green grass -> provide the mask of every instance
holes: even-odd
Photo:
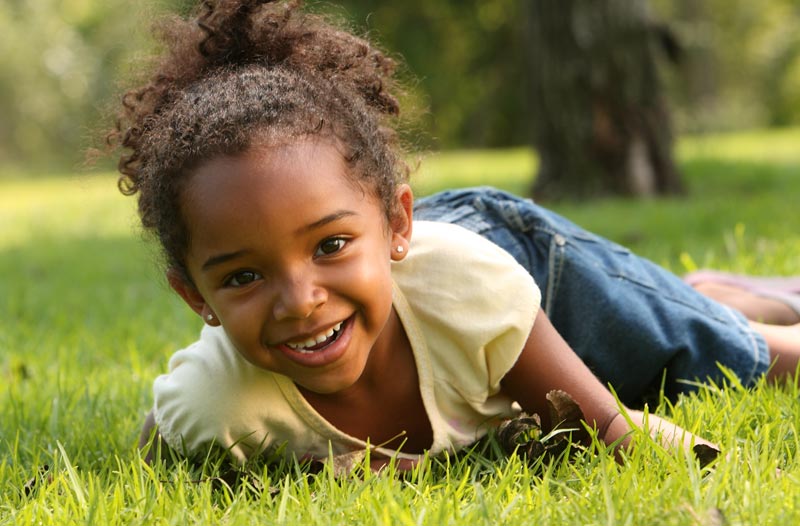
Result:
[[[141,462],[134,445],[150,400],[152,378],[164,371],[169,353],[195,339],[201,322],[169,292],[158,268],[157,255],[136,233],[132,201],[116,194],[114,175],[91,175],[62,178],[0,178],[0,524],[350,524],[715,524],[720,512],[730,524],[794,525],[800,518],[799,396],[797,386],[778,388],[761,384],[752,389],[705,387],[693,396],[652,409],[721,444],[730,457],[709,472],[682,455],[669,454],[643,437],[625,465],[618,465],[606,454],[583,453],[573,463],[557,463],[537,473],[515,458],[499,459],[489,450],[429,461],[405,477],[359,471],[340,480],[327,471],[313,477],[291,465],[255,472],[254,482],[229,490],[213,482],[213,465],[203,473],[186,466],[149,468]],[[681,143],[678,153],[692,191],[691,198],[633,202],[610,200],[587,204],[559,204],[557,209],[584,226],[622,242],[678,272],[705,265],[764,274],[800,273],[800,233],[796,203],[800,194],[800,130],[689,139]],[[494,184],[517,192],[525,189],[537,160],[526,149],[507,152],[476,152],[430,155],[415,183],[419,192],[466,184]],[[44,464],[50,468],[41,478],[36,473]]]

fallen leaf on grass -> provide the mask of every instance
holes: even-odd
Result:
[[[330,463],[333,473],[335,477],[342,477],[347,475],[353,471],[355,467],[361,464],[366,457],[366,450],[356,450],[351,452],[332,456],[331,458],[323,460],[315,460],[314,463],[319,463],[318,468],[321,471],[325,465]]]
[[[498,441],[506,453],[510,454],[515,451],[526,459],[532,466],[538,459],[547,460],[557,458],[565,452],[570,445],[575,445],[588,439],[588,434],[583,424],[584,416],[578,405],[567,392],[559,390],[553,390],[548,393],[546,398],[550,415],[550,422],[554,423],[552,429],[544,430],[539,415],[528,415],[524,413],[517,417],[504,422],[499,428],[497,434]]]
[[[705,467],[717,458],[721,454],[720,450],[712,446],[704,444],[697,444],[692,448],[695,456],[701,468]]]
[[[552,390],[546,396],[551,421],[555,424],[555,429],[584,429],[583,424],[584,416],[579,406],[569,394],[560,390]]]
[[[29,496],[39,488],[52,482],[53,478],[49,466],[45,464],[39,467],[36,474],[23,485],[23,492],[25,496]]]

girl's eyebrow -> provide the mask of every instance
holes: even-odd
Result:
[[[236,258],[242,255],[247,251],[243,250],[240,250],[235,252],[225,253],[221,254],[210,257],[204,262],[201,268],[202,271],[207,271],[209,268]]]
[[[298,233],[306,232],[320,228],[330,223],[346,217],[358,215],[357,212],[349,210],[339,210],[325,216],[320,219],[302,227],[298,231]]]

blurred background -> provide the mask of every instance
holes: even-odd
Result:
[[[314,10],[332,13],[404,61],[408,86],[406,106],[421,109],[411,142],[417,149],[432,150],[534,146],[542,150],[541,135],[554,133],[543,108],[553,107],[552,93],[566,93],[566,87],[545,85],[561,71],[594,87],[593,94],[582,93],[574,96],[596,98],[591,106],[580,106],[578,112],[592,115],[594,130],[615,115],[598,101],[597,90],[624,91],[625,77],[633,77],[634,90],[657,94],[662,126],[678,135],[797,125],[800,121],[800,2],[796,0],[564,0],[344,0],[333,3],[308,2]],[[186,13],[195,2],[186,0],[2,0],[0,7],[0,174],[68,173],[81,169],[87,147],[101,145],[103,132],[112,125],[121,86],[152,46],[148,33],[154,19],[168,10]],[[96,167],[108,170],[114,163],[107,158]]]

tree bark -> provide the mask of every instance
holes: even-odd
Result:
[[[656,64],[656,31],[661,29],[650,18],[645,0],[527,0],[529,74],[533,140],[540,157],[539,171],[532,188],[533,195],[538,199],[584,198],[608,194],[643,196],[683,192],[684,186],[672,156],[673,138],[668,109],[661,87]]]

